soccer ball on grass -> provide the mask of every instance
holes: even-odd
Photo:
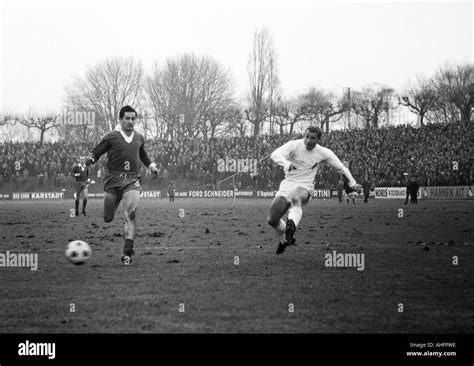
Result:
[[[74,240],[69,243],[65,252],[66,256],[70,262],[76,265],[80,265],[86,262],[91,256],[91,249],[89,245],[85,242],[81,240]]]

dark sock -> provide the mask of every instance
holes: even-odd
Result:
[[[128,256],[132,255],[133,249],[133,240],[131,239],[125,239],[124,250],[123,249],[123,254]]]
[[[75,200],[75,212],[77,213],[78,212],[79,204],[79,200]]]
[[[84,212],[87,204],[87,199],[83,199],[83,205],[82,209]]]

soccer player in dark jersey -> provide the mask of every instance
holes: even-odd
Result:
[[[364,203],[368,203],[369,196],[372,189],[372,183],[368,177],[367,175],[365,178],[365,179],[362,184],[362,188],[364,196]]]
[[[344,185],[342,177],[341,178],[338,182],[337,191],[339,204],[340,203],[344,202],[342,200],[344,189]]]
[[[355,203],[355,196],[356,192],[350,187],[348,181],[346,180],[344,180],[344,190],[346,194],[347,205],[349,202],[349,201],[351,197],[354,205]]]
[[[175,187],[173,182],[170,182],[168,186],[168,194],[170,202],[174,202],[175,194]]]
[[[79,163],[73,166],[72,173],[76,180],[74,196],[75,202],[75,217],[79,216],[79,210],[80,196],[82,192],[83,198],[83,204],[81,213],[86,216],[86,209],[88,194],[88,183],[90,182],[89,175],[89,168],[85,164],[85,157],[80,157]]]
[[[410,177],[409,182],[407,185],[407,191],[409,191],[410,197],[410,203],[413,204],[417,204],[417,198],[419,187],[419,185],[415,177]]]
[[[124,235],[125,241],[121,261],[126,265],[131,265],[131,258],[134,253],[133,247],[136,230],[136,215],[141,189],[139,172],[142,162],[154,175],[159,172],[155,163],[151,161],[144,147],[144,137],[134,130],[137,114],[131,106],[124,106],[119,113],[119,123],[115,130],[105,135],[86,160],[86,164],[92,164],[98,161],[103,154],[107,152],[107,171],[104,178],[104,189],[105,193],[104,204],[104,221],[109,223],[113,220],[118,205],[122,200],[125,219]]]
[[[407,204],[410,196],[410,183],[408,177],[408,173],[404,173],[403,176],[403,183],[406,187],[406,192],[405,205]]]

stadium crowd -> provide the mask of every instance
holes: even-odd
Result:
[[[416,177],[421,186],[468,185],[472,184],[472,129],[469,125],[457,123],[445,125],[428,125],[421,128],[402,126],[379,129],[341,131],[336,130],[324,135],[320,144],[333,150],[343,162],[347,162],[352,173],[358,182],[362,182],[366,176],[378,186],[393,186],[402,185],[403,172]],[[235,182],[238,188],[276,189],[284,175],[281,169],[266,157],[275,149],[291,139],[303,136],[275,135],[263,135],[256,137],[219,137],[206,140],[199,138],[183,138],[178,141],[150,140],[145,145],[151,159],[161,163],[162,170],[158,179],[153,180],[144,169],[142,173],[147,183],[165,187],[168,181],[173,180],[177,189],[198,188],[215,188],[219,181],[234,174],[233,170],[225,172],[219,171],[218,159],[247,159],[261,161],[253,171],[236,175]],[[68,144],[64,142],[45,143],[41,145],[37,142],[5,142],[0,145],[0,187],[9,186],[12,190],[58,188],[71,188],[74,183],[71,171],[79,156],[87,155],[96,142],[85,142],[81,144]],[[316,187],[325,188],[336,187],[340,176],[330,168],[323,166],[316,177]],[[101,184],[105,171],[105,157],[99,163],[92,167],[91,178]],[[233,182],[228,179],[226,186]]]

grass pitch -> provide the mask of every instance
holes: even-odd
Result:
[[[38,253],[38,269],[0,267],[0,328],[2,333],[474,333],[474,268],[473,201],[419,201],[418,206],[404,205],[402,200],[372,200],[367,205],[358,200],[357,205],[314,199],[304,209],[304,215],[295,236],[297,245],[289,247],[282,255],[275,255],[277,243],[274,231],[265,223],[270,200],[245,200],[207,199],[148,200],[142,199],[137,213],[138,231],[135,247],[136,254],[130,267],[125,267],[119,262],[123,244],[123,214],[120,206],[113,223],[105,224],[102,219],[102,201],[90,199],[87,217],[69,217],[74,201],[1,202],[0,222],[2,227],[0,252]],[[364,254],[365,269],[325,267],[325,254],[335,252]],[[76,238],[90,243],[92,258],[83,266],[75,266],[67,261],[64,253],[67,243]]]

